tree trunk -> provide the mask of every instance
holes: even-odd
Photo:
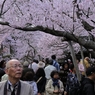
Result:
[[[71,41],[68,41],[68,42],[70,49],[73,62],[76,72],[78,80],[80,81],[81,80],[81,76],[79,72],[78,65],[76,59],[76,58],[73,47]]]

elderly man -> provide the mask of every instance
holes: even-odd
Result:
[[[9,61],[8,61],[6,65],[6,71],[5,69],[7,76],[8,74],[8,81],[6,81],[0,82],[0,95],[34,95],[33,92],[32,87],[28,84],[20,80],[22,73],[23,66],[21,64],[18,60],[14,59],[13,59]]]

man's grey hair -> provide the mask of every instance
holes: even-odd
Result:
[[[6,64],[6,68],[7,70],[10,66],[10,63],[15,62],[20,62],[16,59],[11,59],[13,60],[9,60]]]

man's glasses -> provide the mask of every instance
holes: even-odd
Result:
[[[17,65],[17,64],[13,65],[12,65],[7,68],[11,68],[11,67],[16,69],[16,68],[20,67],[18,68],[23,68],[23,65],[21,64]]]

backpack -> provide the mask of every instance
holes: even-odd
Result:
[[[85,76],[82,76],[81,80],[79,84],[79,86],[75,87],[73,87],[70,91],[70,95],[83,95],[82,93],[83,91],[83,87],[84,89],[85,83],[83,86],[82,81],[84,80]]]
[[[58,62],[54,61],[53,62],[53,66],[56,67],[56,63]]]
[[[80,85],[80,86],[70,89],[70,90],[69,94],[72,95],[82,95],[82,88],[83,88],[81,84]]]

